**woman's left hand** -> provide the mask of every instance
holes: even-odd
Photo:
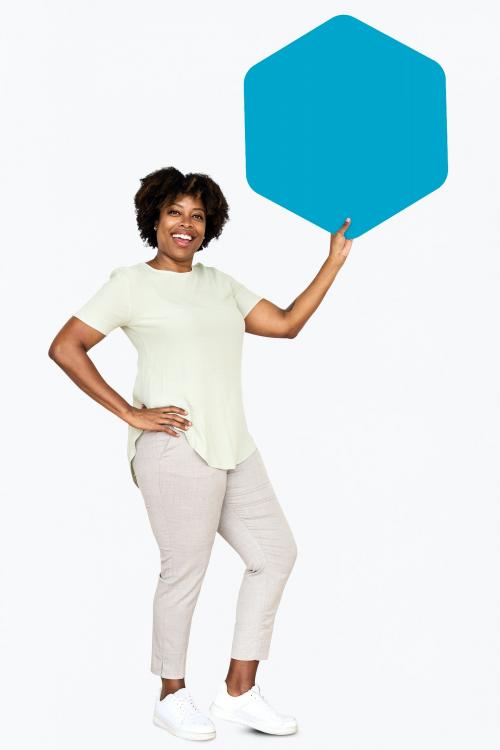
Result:
[[[331,234],[329,257],[335,264],[339,268],[343,265],[349,253],[353,240],[345,238],[344,234],[352,222],[348,217],[338,231]]]

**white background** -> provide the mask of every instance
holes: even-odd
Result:
[[[441,63],[447,77],[449,176],[442,188],[359,238],[323,303],[294,341],[245,336],[243,382],[247,421],[297,541],[299,553],[277,615],[269,659],[260,664],[256,679],[275,708],[298,717],[299,732],[283,741],[294,747],[392,750],[430,748],[498,748],[500,739],[498,380],[498,315],[499,91],[498,10],[493,3],[306,2],[101,2],[17,2],[2,10],[2,224],[1,291],[2,311],[1,726],[8,748],[160,747],[181,742],[154,727],[150,719],[161,680],[149,672],[152,602],[160,559],[139,491],[131,481],[126,458],[126,424],[85,395],[46,354],[51,341],[68,318],[107,279],[111,268],[153,258],[156,252],[142,245],[135,223],[133,196],[143,175],[164,166],[208,173],[223,188],[232,212],[222,236],[194,259],[219,267],[280,306],[287,307],[315,276],[328,252],[329,234],[254,193],[245,181],[242,78],[250,66],[335,15],[347,12]],[[204,711],[226,674],[238,588],[245,565],[218,535],[193,619],[185,682]],[[137,355],[119,329],[91,352],[95,364],[111,386],[130,400]],[[218,721],[219,747],[255,747],[273,738]]]

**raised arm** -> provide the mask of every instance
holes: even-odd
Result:
[[[329,255],[313,280],[305,290],[285,309],[280,308],[268,300],[263,299],[254,306],[245,318],[245,332],[268,337],[295,338],[299,332],[318,307],[330,287],[348,255],[353,241],[345,238],[344,234],[350,224],[350,219],[346,219],[341,228],[331,235]]]

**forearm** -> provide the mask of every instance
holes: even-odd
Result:
[[[313,280],[309,285],[291,304],[286,310],[286,314],[288,322],[289,338],[294,338],[299,332],[318,307],[334,280],[341,267],[330,258],[327,258]]]
[[[132,409],[131,405],[116,392],[102,377],[83,347],[77,346],[66,346],[64,349],[52,354],[51,357],[72,380],[82,390],[94,400],[125,421]]]

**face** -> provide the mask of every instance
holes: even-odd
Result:
[[[161,210],[159,219],[157,223],[157,233],[158,253],[169,257],[175,261],[190,261],[202,243],[204,238],[206,225],[206,213],[204,205],[200,198],[187,195],[177,195],[173,202],[165,206]],[[173,235],[189,235],[191,239],[183,239]]]

